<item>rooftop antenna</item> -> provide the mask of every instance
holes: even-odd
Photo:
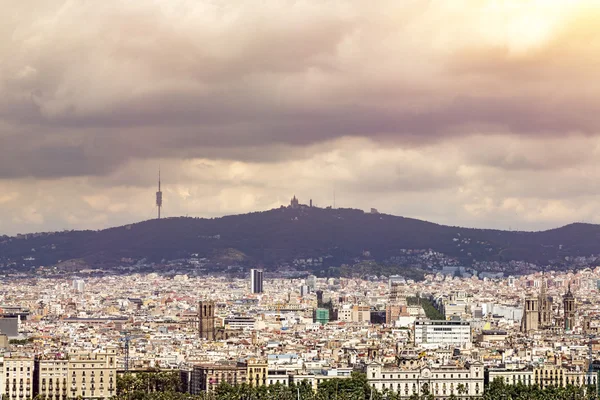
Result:
[[[158,219],[162,218],[161,217],[162,200],[161,181],[160,168],[159,166],[158,175],[158,190],[156,193],[156,203],[158,214]]]

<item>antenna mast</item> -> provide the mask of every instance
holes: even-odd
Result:
[[[158,214],[158,219],[162,218],[161,217],[162,200],[161,181],[160,168],[159,166],[158,177],[158,190],[156,193],[156,203]]]

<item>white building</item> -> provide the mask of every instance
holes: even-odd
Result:
[[[415,345],[425,347],[465,346],[471,344],[471,326],[469,322],[463,321],[427,320],[416,320],[414,330],[414,341]]]
[[[484,368],[482,364],[477,363],[462,367],[452,366],[444,366],[437,368],[424,367],[415,369],[403,368],[397,366],[387,367],[375,362],[367,366],[367,382],[375,389],[382,391],[390,391],[398,393],[401,398],[409,398],[415,395],[421,396],[431,394],[437,399],[446,398],[453,395],[459,398],[477,397],[482,396],[484,388]]]
[[[231,316],[224,319],[224,325],[228,328],[234,330],[240,329],[245,330],[254,330],[256,326],[256,322],[255,318],[248,316]]]
[[[339,309],[338,310],[338,319],[339,321],[350,322],[352,321],[352,317],[353,311],[352,306],[349,304],[345,304]]]
[[[5,357],[3,364],[3,391],[0,391],[7,399],[14,399],[33,398],[33,382],[34,360],[33,358],[23,357]]]
[[[73,289],[74,289],[78,292],[83,292],[85,289],[85,281],[81,279],[74,279],[73,282]]]

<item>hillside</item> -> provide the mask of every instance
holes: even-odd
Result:
[[[419,220],[382,214],[368,214],[359,210],[306,208],[302,209],[281,208],[268,211],[211,219],[189,218],[173,218],[146,221],[135,224],[98,231],[73,231],[0,238],[0,263],[6,265],[12,262],[20,263],[27,258],[35,265],[52,265],[64,260],[81,260],[91,265],[117,265],[122,258],[145,259],[156,261],[186,258],[193,254],[212,260],[234,263],[261,264],[273,266],[300,258],[324,257],[324,264],[335,265],[355,261],[363,256],[381,263],[404,253],[402,249],[430,249],[455,259],[463,265],[470,265],[474,262],[505,262],[514,260],[525,261],[542,265],[564,263],[566,257],[587,256],[600,253],[600,225],[574,224],[560,228],[541,232],[515,232],[473,229],[445,226]]]

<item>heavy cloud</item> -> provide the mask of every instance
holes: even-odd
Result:
[[[5,5],[0,31],[0,75],[0,177],[6,189],[0,201],[8,211],[0,221],[0,231],[99,227],[152,216],[151,188],[159,162],[170,178],[171,214],[214,215],[274,207],[295,192],[329,204],[334,186],[347,206],[377,206],[387,211],[458,224],[498,227],[508,219],[534,229],[579,219],[595,221],[598,169],[600,35],[597,26],[600,8],[594,1],[529,1],[507,2],[464,0],[450,2],[438,0],[381,1],[375,6],[368,1],[266,0],[257,2],[160,0],[142,2],[108,1],[26,0]],[[148,203],[148,216],[131,208],[136,202]],[[59,205],[69,204],[69,211],[52,212]],[[442,195],[434,205],[430,195]]]

